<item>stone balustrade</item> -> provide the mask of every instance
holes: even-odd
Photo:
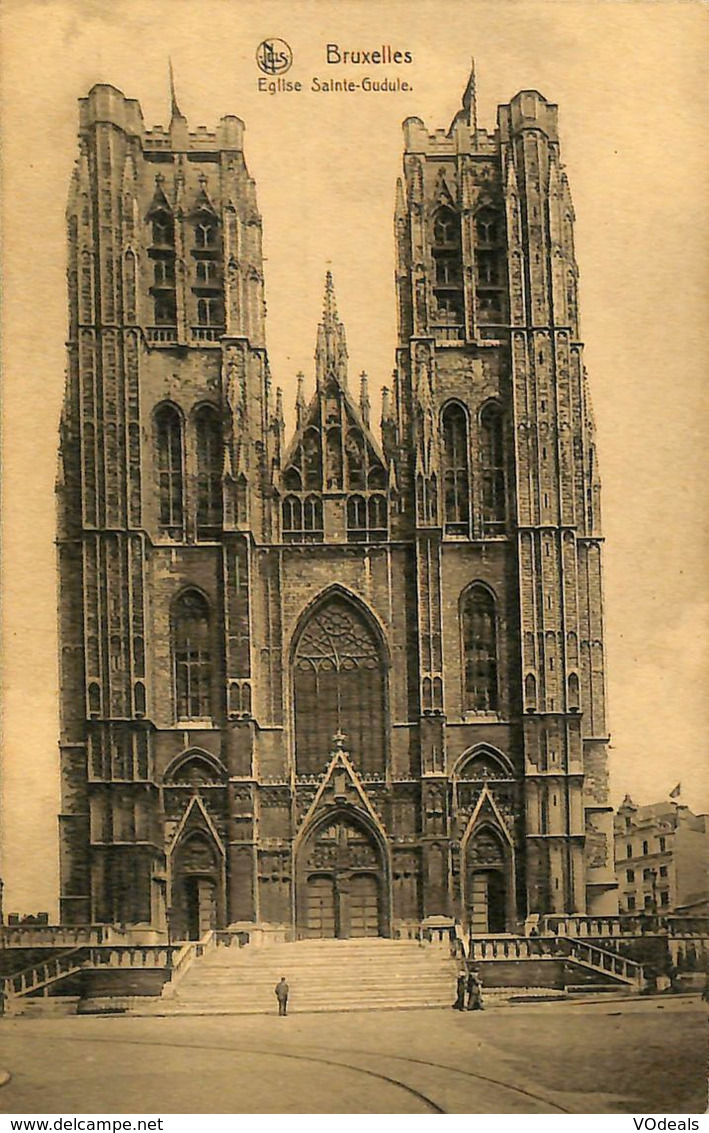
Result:
[[[54,925],[21,924],[0,926],[0,945],[4,948],[69,948],[79,946],[100,945],[123,939],[121,932],[111,925],[80,925],[76,926]]]
[[[27,995],[36,990],[80,970],[83,964],[87,950],[83,947],[78,947],[62,953],[48,960],[20,971],[4,979],[3,984],[4,994],[9,998],[19,997]]]
[[[643,971],[642,966],[615,953],[580,939],[562,935],[526,937],[502,935],[498,936],[471,937],[469,948],[469,960],[473,962],[511,960],[554,960],[565,959],[576,960],[590,965],[596,969],[616,976],[639,987],[643,982]]]
[[[540,932],[570,937],[607,939],[654,934],[681,936],[709,937],[709,916],[692,916],[648,914],[644,915],[624,914],[615,916],[595,917],[580,915],[559,915],[549,914],[540,917],[539,926]]]

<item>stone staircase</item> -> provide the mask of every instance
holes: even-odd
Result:
[[[341,940],[308,940],[256,948],[216,948],[193,963],[176,987],[167,986],[160,1001],[149,1006],[150,1014],[260,1014],[277,1012],[274,984],[284,974],[290,987],[288,1013],[436,1007],[451,1005],[455,995],[456,962],[450,958],[448,947],[376,938]]]

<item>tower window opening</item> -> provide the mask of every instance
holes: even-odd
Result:
[[[475,258],[477,282],[476,295],[478,318],[481,323],[496,323],[502,321],[505,309],[505,298],[506,276],[502,223],[501,215],[495,210],[485,206],[476,216],[476,241]]]
[[[220,298],[199,298],[197,305],[197,318],[199,326],[221,326],[223,323],[223,306]]]
[[[464,672],[464,710],[486,713],[497,713],[498,706],[497,629],[495,599],[484,586],[474,585],[465,596],[462,609],[462,624]]]
[[[154,302],[154,312],[155,324],[159,326],[169,325],[173,327],[176,323],[176,301],[174,291],[171,294],[156,296]]]
[[[172,621],[175,711],[178,720],[210,718],[212,712],[211,682],[212,676],[210,632],[210,612],[205,598],[197,590],[190,590],[183,593],[174,604]]]
[[[499,534],[504,533],[506,522],[505,454],[503,417],[499,406],[490,403],[483,411],[480,418],[481,440],[480,455],[482,490],[482,518],[484,531],[489,534]]]
[[[164,208],[160,208],[151,215],[151,242],[148,253],[153,263],[153,280],[151,288],[154,306],[154,322],[156,326],[175,326],[177,321],[175,286],[175,241],[174,219]]]
[[[208,249],[215,248],[217,244],[217,227],[215,222],[211,220],[199,220],[195,226],[195,246],[199,249]]]
[[[433,290],[435,302],[434,322],[446,326],[457,326],[458,332],[462,338],[464,319],[464,302],[462,280],[462,249],[460,219],[457,213],[446,205],[437,210],[433,220],[432,241],[431,251],[434,269],[434,281]]]
[[[217,270],[217,265],[214,260],[199,260],[196,265],[196,275],[197,283],[205,286],[216,285],[218,281]]]
[[[184,519],[183,492],[183,454],[182,421],[178,412],[173,406],[165,405],[155,415],[155,439],[159,502],[158,513],[159,526],[174,538],[182,538]]]
[[[174,287],[175,281],[175,273],[174,260],[171,258],[154,261],[154,287]]]
[[[223,441],[221,424],[217,410],[207,406],[200,410],[196,417],[195,425],[197,457],[197,539],[216,539],[222,528],[222,487]]]
[[[166,212],[160,212],[153,216],[152,223],[152,245],[155,247],[161,247],[165,248],[174,246],[174,221]]]
[[[469,534],[470,514],[469,472],[468,453],[468,427],[467,418],[463,407],[453,402],[444,409],[442,417],[445,530],[447,534],[464,535]]]
[[[481,284],[499,285],[500,281],[500,266],[498,258],[493,253],[480,251],[478,254],[477,260],[478,266],[478,278]]]

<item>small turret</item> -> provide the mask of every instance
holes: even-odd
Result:
[[[296,422],[297,430],[301,428],[307,407],[304,392],[304,386],[305,378],[303,372],[299,371],[297,374],[297,388],[295,405],[296,411]]]
[[[360,377],[360,395],[359,406],[361,415],[364,422],[370,428],[370,402],[368,390],[368,380],[366,372],[362,371]]]

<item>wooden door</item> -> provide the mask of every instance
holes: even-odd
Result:
[[[377,878],[371,874],[353,875],[350,881],[348,898],[349,926],[349,936],[354,937],[375,937],[379,935],[380,929],[379,904],[379,886]]]
[[[308,937],[319,938],[334,938],[337,934],[335,902],[335,888],[333,878],[326,876],[310,876],[307,881],[306,906],[306,931]]]

